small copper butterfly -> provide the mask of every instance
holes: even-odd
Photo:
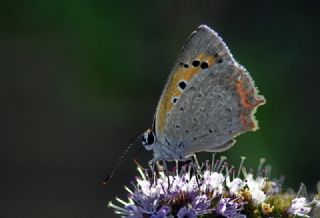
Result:
[[[226,45],[216,32],[205,25],[201,25],[191,34],[183,48],[170,74],[158,103],[154,118],[152,129],[147,130],[143,135],[142,142],[146,149],[153,150],[154,157],[149,163],[161,160],[184,160],[197,152],[205,151],[210,152],[220,152],[229,149],[235,142],[235,137],[240,134],[248,131],[252,131],[258,128],[257,123],[253,116],[258,106],[264,104],[265,100],[263,96],[259,95],[257,90],[251,77],[244,67],[237,63]]]

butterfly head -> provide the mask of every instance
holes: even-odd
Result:
[[[153,148],[153,146],[156,140],[156,137],[153,131],[149,129],[143,134],[142,140],[142,144],[146,149],[147,150],[152,150]]]

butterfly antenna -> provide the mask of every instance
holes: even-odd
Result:
[[[138,137],[132,140],[131,141],[122,154],[119,158],[114,166],[113,170],[109,174],[103,181],[102,183],[103,185],[107,185],[113,176],[116,171],[119,167],[127,153],[132,147],[135,144],[136,140],[140,138],[140,136],[138,136]]]

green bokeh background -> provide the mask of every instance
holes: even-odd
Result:
[[[300,182],[304,182],[310,191],[315,191],[316,182],[320,180],[319,159],[320,148],[318,140],[320,119],[319,114],[319,38],[319,5],[313,1],[228,1],[224,0],[190,1],[116,1],[98,0],[90,1],[58,0],[54,1],[42,0],[18,1],[0,0],[0,147],[0,218],[57,218],[113,217],[113,211],[106,208],[107,202],[115,196],[126,197],[123,185],[128,185],[135,175],[135,166],[131,161],[133,153],[129,154],[109,185],[105,187],[100,184],[106,172],[110,170],[130,140],[151,126],[154,111],[160,94],[170,70],[183,44],[191,32],[200,24],[208,24],[222,36],[237,60],[248,69],[260,90],[267,100],[267,104],[259,109],[257,115],[261,130],[239,136],[236,146],[224,153],[232,164],[238,165],[241,156],[247,156],[246,166],[256,168],[260,157],[265,157],[273,167],[272,176],[286,175],[284,186],[298,189]],[[151,157],[151,153],[146,151],[140,154],[139,161],[145,164]],[[201,160],[210,156],[200,155]]]

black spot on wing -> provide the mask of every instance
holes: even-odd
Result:
[[[202,62],[200,66],[202,70],[203,69],[207,69],[208,67],[208,63],[206,62]]]
[[[200,61],[198,60],[194,60],[192,63],[192,64],[194,67],[198,67],[200,65]]]
[[[178,98],[177,97],[173,97],[172,100],[173,103],[175,104],[177,102]]]
[[[179,86],[183,91],[185,89],[187,85],[185,81],[180,81],[178,85],[179,85]]]

